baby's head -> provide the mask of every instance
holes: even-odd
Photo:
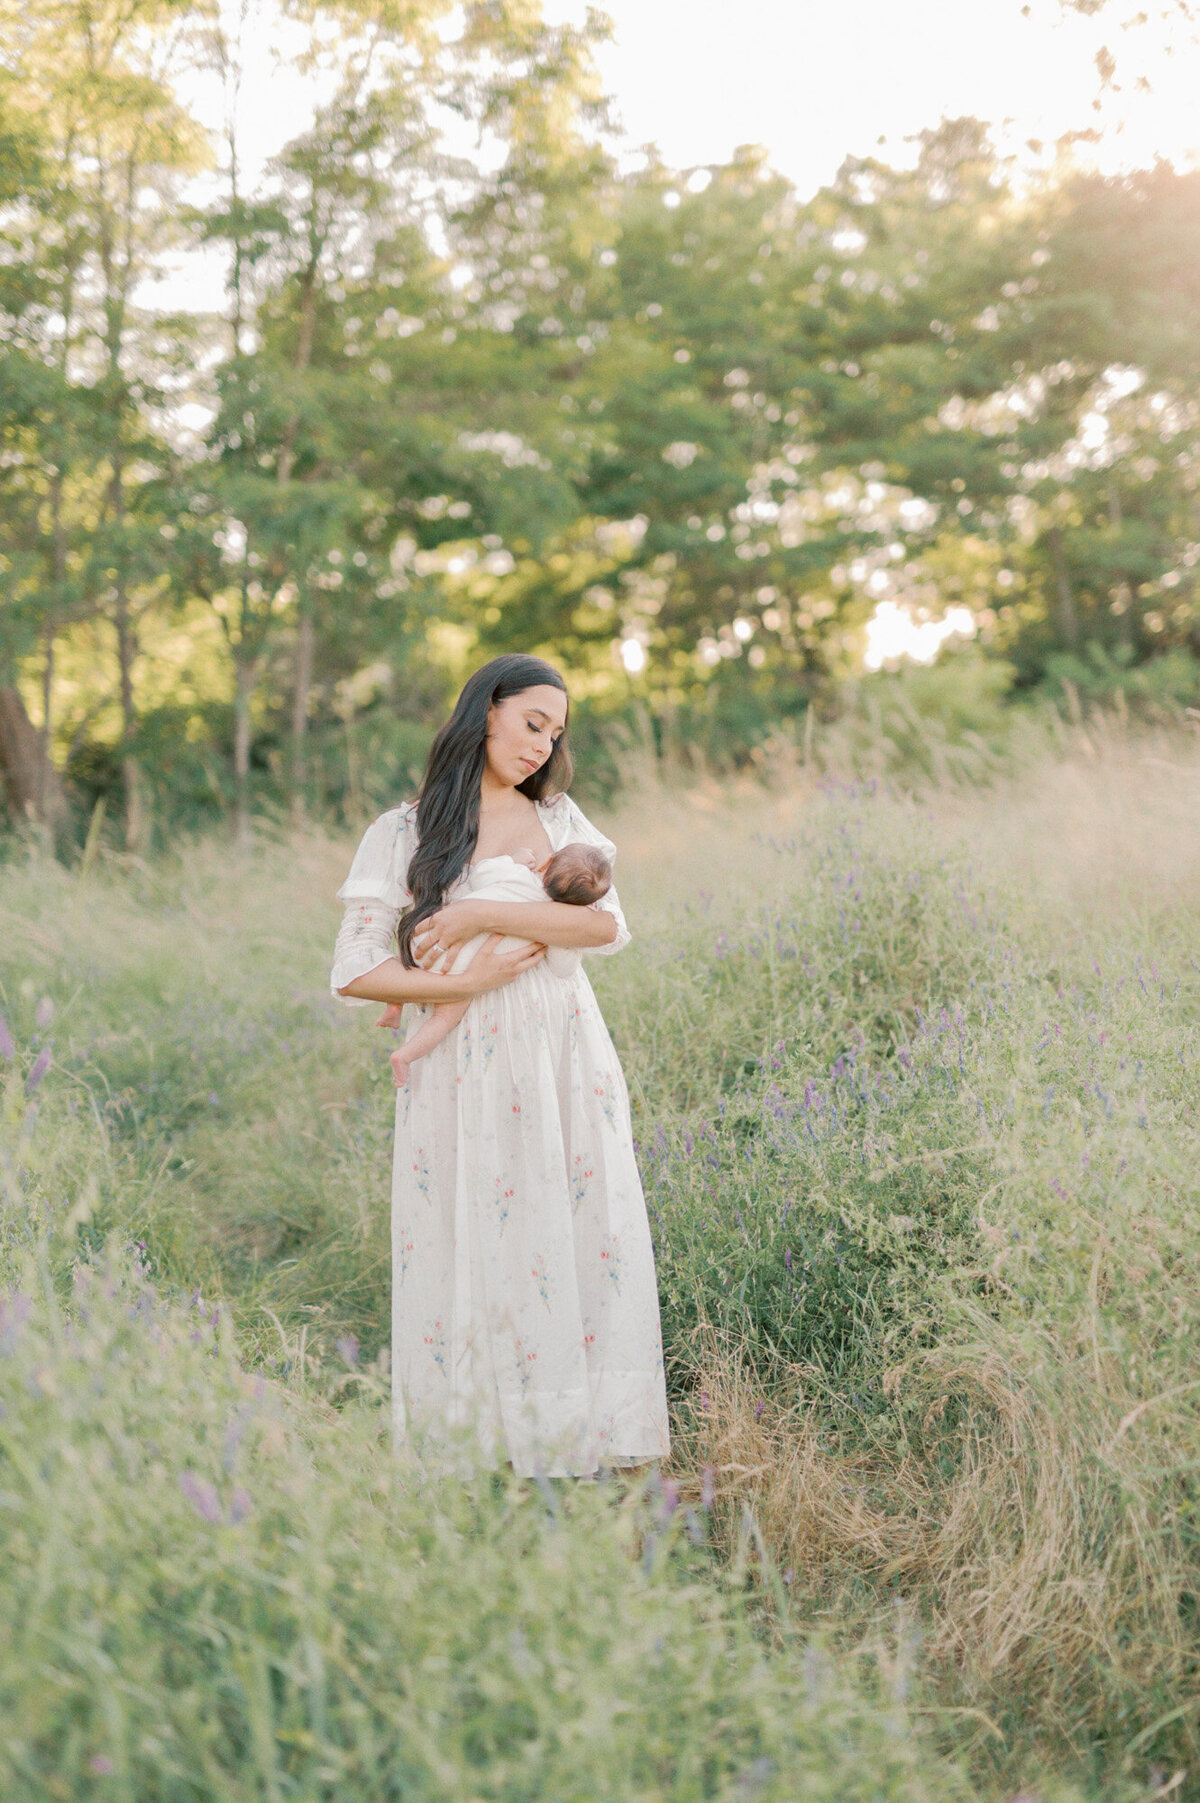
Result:
[[[588,905],[600,899],[611,887],[612,873],[609,861],[597,847],[579,842],[571,842],[550,856],[540,870],[546,894],[551,900],[577,905]]]

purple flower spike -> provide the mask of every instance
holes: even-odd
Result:
[[[103,1776],[112,1775],[116,1769],[112,1760],[105,1755],[98,1754],[93,1756],[88,1763],[88,1769],[94,1774]]]
[[[207,1481],[199,1478],[191,1471],[185,1471],[180,1475],[179,1484],[184,1496],[202,1518],[211,1524],[216,1524],[222,1519],[222,1513],[219,1497],[215,1487]]]
[[[0,1056],[7,1061],[12,1059],[15,1054],[15,1046],[11,1031],[5,1018],[0,1014]]]
[[[355,1335],[351,1333],[338,1339],[336,1343],[336,1349],[339,1355],[346,1364],[352,1366],[357,1364],[359,1356],[359,1343]]]
[[[679,1485],[674,1479],[666,1479],[663,1484],[663,1489],[661,1509],[661,1519],[664,1523],[672,1517],[679,1505],[680,1499]]]
[[[45,1076],[52,1061],[52,1055],[51,1048],[47,1044],[38,1054],[26,1078],[25,1085],[25,1092],[29,1097],[37,1090]]]
[[[708,1511],[712,1509],[715,1499],[715,1477],[714,1470],[711,1465],[707,1465],[702,1469],[701,1478],[700,1503],[703,1510]]]
[[[47,995],[42,997],[38,1003],[35,1014],[35,1021],[38,1028],[43,1029],[48,1027],[53,1018],[55,1010],[52,998]]]
[[[15,1350],[21,1328],[33,1312],[31,1302],[22,1292],[14,1292],[8,1297],[0,1300],[0,1353],[10,1354]]]
[[[240,1522],[249,1514],[252,1504],[252,1500],[248,1491],[244,1487],[236,1486],[232,1492],[230,1508],[230,1520],[235,1524]]]
[[[786,1248],[784,1256],[785,1268],[790,1272],[792,1264],[792,1257],[791,1248]]]

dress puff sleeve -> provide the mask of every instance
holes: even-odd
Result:
[[[569,796],[561,796],[554,805],[561,813],[561,823],[558,827],[558,846],[572,842],[580,842],[598,847],[611,863],[616,857],[616,845],[593,825]],[[603,897],[590,905],[594,910],[612,913],[616,922],[616,935],[610,944],[582,948],[586,955],[611,955],[621,950],[630,943],[632,936],[628,928],[615,886],[611,886]]]
[[[415,806],[385,811],[365,831],[337,897],[345,906],[336,941],[329,985],[333,993],[396,955],[396,930],[400,916],[412,902],[406,879],[409,862],[415,843]],[[352,1005],[364,1005],[365,998],[341,997]]]

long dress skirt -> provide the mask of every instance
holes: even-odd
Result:
[[[661,1458],[669,1443],[656,1277],[646,1209],[633,1146],[627,1090],[619,1062],[587,976],[555,977],[542,965],[473,1001],[460,1026],[427,1057],[417,1060],[397,1099],[392,1211],[393,1288],[392,1319],[393,1418],[396,1440],[449,1441],[494,1464],[506,1458],[521,1475],[573,1475]],[[418,1010],[408,1031],[414,1032],[427,1011]]]

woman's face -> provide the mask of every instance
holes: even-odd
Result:
[[[567,712],[567,697],[558,689],[549,685],[538,685],[506,698],[489,708],[487,738],[487,768],[494,782],[501,786],[513,787],[525,781],[549,759],[555,742],[564,730]]]

